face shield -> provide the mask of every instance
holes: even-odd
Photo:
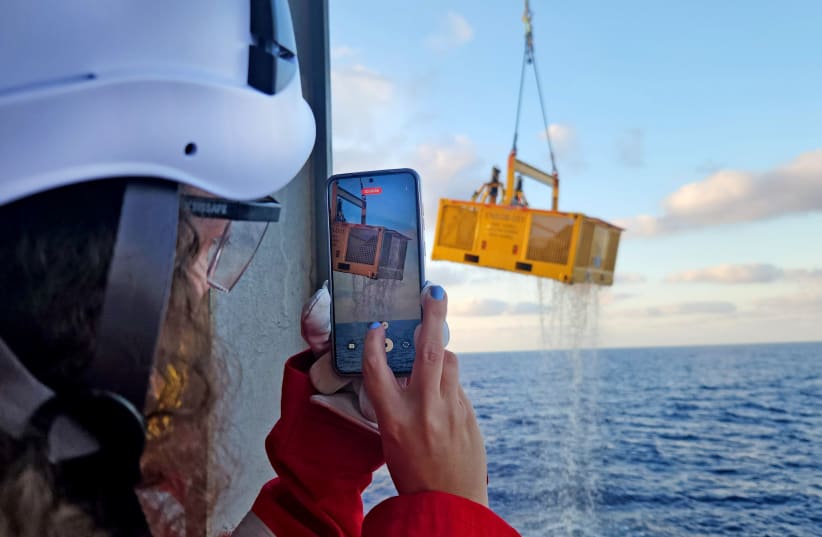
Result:
[[[226,224],[221,236],[212,243],[209,247],[207,276],[208,284],[213,288],[223,292],[229,292],[239,280],[253,258],[271,222],[278,222],[281,206],[274,198],[268,197],[258,200],[246,202],[187,195],[181,195],[181,201],[192,215],[202,218],[225,220]]]

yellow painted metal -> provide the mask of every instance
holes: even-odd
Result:
[[[442,260],[550,278],[569,284],[587,282],[603,285],[612,285],[617,252],[622,229],[607,222],[578,213],[568,213],[505,205],[494,205],[465,201],[442,199],[439,206],[432,256],[433,260]]]
[[[552,211],[558,211],[559,185],[559,181],[558,174],[549,174],[515,158],[513,163],[515,172],[527,177],[534,179],[552,188]]]
[[[514,185],[515,175],[518,174],[535,180],[552,188],[552,211],[558,211],[559,186],[559,178],[556,172],[550,174],[538,169],[535,167],[516,158],[516,150],[512,150],[508,156],[505,196],[503,200],[503,205],[510,205],[514,204],[514,200],[515,190]]]
[[[506,183],[505,194],[503,200],[503,205],[511,205],[514,194],[515,169],[516,155],[516,150],[513,148],[508,157],[506,169]]]

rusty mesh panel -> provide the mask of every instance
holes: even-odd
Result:
[[[349,233],[345,259],[347,262],[373,265],[375,261],[379,231],[378,228],[364,227],[351,227]]]
[[[620,232],[615,230],[609,231],[607,253],[603,265],[604,270],[612,272],[614,271],[617,253],[620,237]]]
[[[383,279],[391,279],[402,280],[404,275],[404,269],[409,239],[396,232],[389,230],[385,230],[380,258],[380,264],[378,270],[378,278]]]
[[[528,248],[526,254],[526,259],[563,265],[567,264],[573,230],[573,220],[567,217],[538,214],[534,214],[531,219],[531,226],[529,231]]]
[[[478,219],[478,213],[476,209],[453,206],[443,206],[441,225],[437,242],[441,246],[460,249],[469,251],[473,249]]]

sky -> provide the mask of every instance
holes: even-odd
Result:
[[[417,214],[416,193],[413,176],[407,173],[389,175],[373,177],[371,182],[364,178],[346,178],[339,181],[339,186],[360,199],[363,188],[379,188],[378,192],[366,195],[366,224],[386,227],[412,238],[416,240],[417,233],[416,212]],[[342,205],[343,214],[348,222],[361,223],[361,208],[351,203],[344,201]]]
[[[593,290],[565,289],[532,277],[442,262],[427,261],[427,277],[448,290],[452,349],[461,352],[524,350],[545,346],[564,302],[582,301],[597,347],[721,344],[822,340],[822,92],[822,51],[818,30],[822,17],[822,2],[696,1],[677,3],[646,0],[567,2],[532,0],[535,55],[561,180],[560,209],[595,216],[624,226],[613,287]],[[466,199],[489,176],[492,165],[503,167],[512,143],[523,46],[522,3],[510,0],[401,3],[353,0],[330,3],[333,159],[334,173],[409,166],[421,173],[427,244],[432,244],[438,198]],[[550,171],[545,132],[532,71],[527,73],[517,156],[534,165]],[[550,189],[534,182],[524,185],[532,206],[550,208]]]

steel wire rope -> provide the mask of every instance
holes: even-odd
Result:
[[[512,147],[515,152],[517,148],[518,134],[524,90],[526,65],[531,64],[533,67],[534,76],[543,119],[544,131],[547,142],[552,169],[552,174],[557,176],[558,172],[556,164],[555,154],[549,130],[549,125],[536,61],[533,43],[533,35],[531,19],[532,15],[530,10],[529,3],[526,1],[523,20],[526,24],[525,46],[523,57],[518,95],[514,134]]]
[[[534,72],[543,119],[545,131],[545,135],[547,140],[552,168],[552,174],[558,175],[554,152],[549,130],[549,125],[543,98],[538,70],[533,49],[533,47],[530,52],[531,62]]]
[[[526,66],[528,62],[528,47],[527,36],[526,39],[526,43],[523,55],[519,88],[515,122],[514,136],[512,148],[515,152],[517,147],[519,123],[521,114],[521,110],[523,98],[524,84]]]

